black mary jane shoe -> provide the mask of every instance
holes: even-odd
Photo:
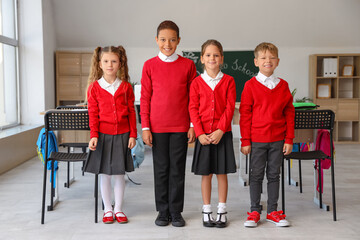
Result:
[[[215,222],[213,221],[211,216],[212,212],[202,212],[203,214],[207,214],[208,216],[208,221],[205,221],[204,219],[204,215],[203,218],[203,226],[206,227],[213,227],[215,226]]]
[[[217,213],[217,215],[220,215],[219,218],[216,219],[220,219],[215,222],[216,226],[216,227],[221,228],[223,228],[227,226],[227,218],[226,216],[227,212],[223,213]],[[223,216],[225,219],[225,221],[222,221]]]

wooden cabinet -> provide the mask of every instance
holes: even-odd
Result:
[[[88,52],[69,52],[57,51],[56,54],[56,106],[65,105],[71,105],[85,101],[86,93],[87,81],[90,69],[92,53]]]
[[[56,51],[56,106],[73,105],[85,101],[86,97],[87,86],[88,76],[90,71],[90,67],[91,63],[92,53],[88,52],[72,52]],[[58,131],[58,143],[69,142],[88,142],[90,139],[90,135],[89,131]]]
[[[319,109],[332,109],[335,113],[335,131],[334,140],[338,143],[360,143],[360,125],[359,127],[360,118],[360,53],[358,54],[316,54],[310,56],[309,67],[309,78],[310,96],[316,104],[320,105]],[[329,68],[328,62],[330,58],[333,63]],[[332,74],[326,74],[329,69],[334,73]],[[345,68],[353,70],[343,72]]]

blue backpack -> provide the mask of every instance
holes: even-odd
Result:
[[[137,135],[135,148],[131,149],[131,153],[133,160],[134,168],[139,168],[139,167],[144,160],[144,144],[142,138],[138,133]]]
[[[41,160],[44,165],[45,161],[45,147],[46,139],[45,128],[42,128],[38,137],[37,144],[36,142],[37,147],[37,151],[39,159]],[[48,149],[47,156],[49,157],[52,151],[53,152],[58,152],[57,140],[55,134],[51,131],[49,131],[48,136]],[[56,173],[58,169],[58,163],[56,160],[54,163],[54,171],[55,169],[54,176],[54,181],[52,181],[52,176],[50,176],[50,182],[54,183],[53,184],[54,189],[56,185],[55,181],[56,177]],[[48,161],[47,165],[47,169],[51,171],[51,161]]]

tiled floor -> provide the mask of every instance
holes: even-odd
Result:
[[[40,224],[42,182],[43,169],[41,162],[35,158],[0,176],[0,239],[38,239],[149,239],[360,239],[360,148],[356,145],[336,145],[336,193],[338,221],[334,222],[332,218],[332,212],[321,211],[313,202],[313,169],[311,161],[303,162],[303,175],[304,193],[300,194],[298,187],[286,185],[287,218],[293,225],[288,228],[279,228],[268,222],[261,220],[261,224],[256,228],[250,229],[243,226],[249,206],[249,189],[240,182],[238,173],[229,175],[228,216],[229,226],[223,229],[213,228],[203,228],[201,220],[201,208],[200,177],[193,175],[190,170],[193,149],[189,149],[187,162],[185,204],[183,215],[187,223],[184,228],[166,227],[157,227],[154,223],[156,215],[154,204],[153,178],[151,150],[146,148],[146,159],[139,169],[130,174],[131,178],[142,185],[135,185],[128,181],[125,196],[124,212],[129,216],[129,223],[121,225],[117,224],[106,225],[101,222],[94,224],[94,205],[93,196],[94,176],[90,174],[81,177],[80,165],[75,165],[76,180],[68,190],[62,186],[65,179],[65,166],[60,166],[59,181],[60,202],[52,212],[46,212],[45,225]],[[326,171],[325,184],[324,202],[331,205],[331,188],[329,171]],[[217,203],[216,177],[213,181],[213,212]],[[297,168],[295,162],[292,170],[293,178],[297,180]],[[266,200],[266,185],[264,185],[264,193],[262,198]],[[101,220],[102,211],[99,211],[99,220]],[[262,220],[266,216],[264,211],[262,216]],[[235,146],[236,152],[239,147]]]

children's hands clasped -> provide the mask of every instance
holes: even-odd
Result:
[[[207,145],[211,144],[211,140],[209,136],[205,134],[201,134],[203,135],[199,135],[198,138],[198,139],[202,145]]]
[[[218,129],[217,130],[208,135],[204,134],[200,135],[198,138],[201,144],[204,145],[215,144],[215,145],[219,143],[224,133],[222,130]]]
[[[210,137],[212,145],[213,144],[215,144],[215,145],[219,143],[224,133],[222,130],[218,129],[217,130],[208,135]]]

